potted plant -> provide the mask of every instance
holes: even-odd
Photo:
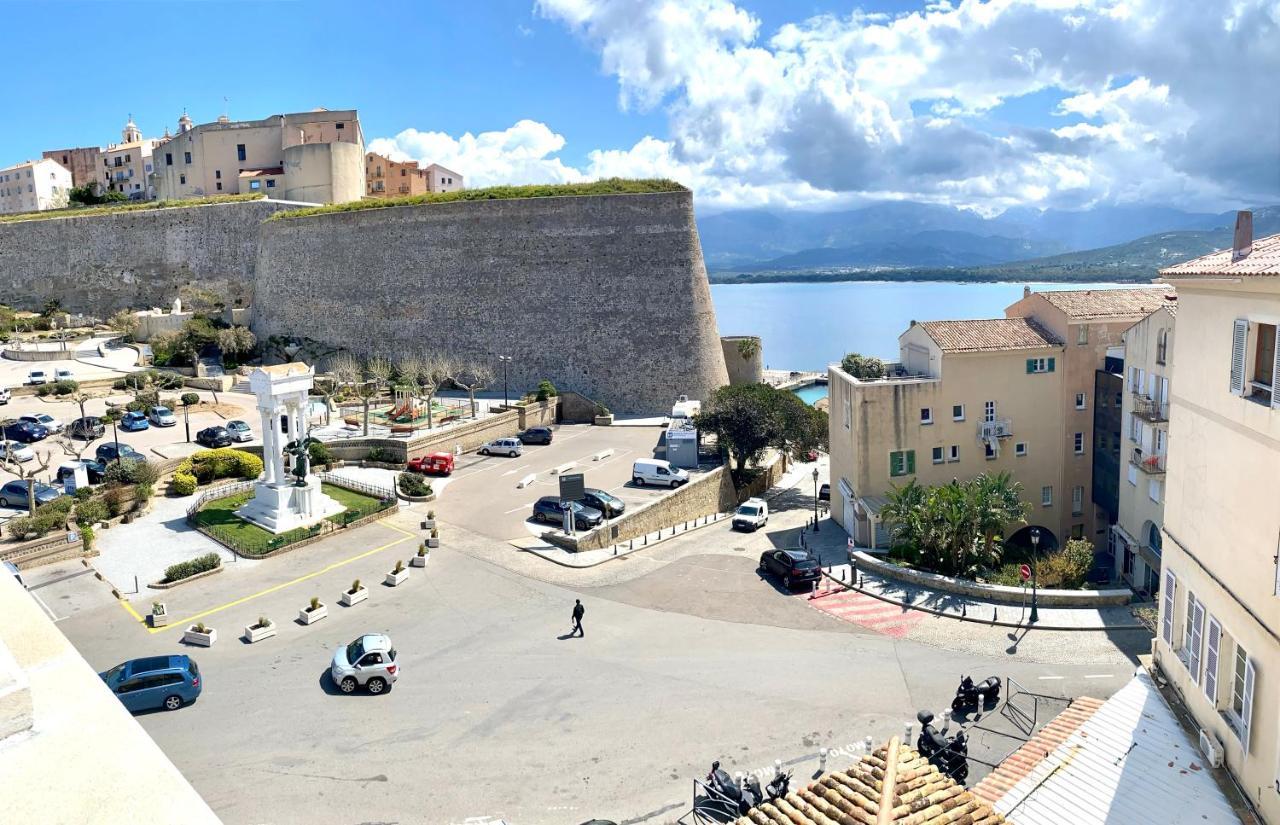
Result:
[[[393,587],[397,586],[407,579],[410,571],[401,560],[397,560],[395,568],[386,575],[385,582],[388,585]]]
[[[356,579],[347,590],[342,593],[339,600],[342,605],[351,606],[368,599],[368,591],[366,587],[362,586],[360,580]]]
[[[439,529],[433,526],[430,537],[425,541],[428,548],[434,549],[439,547]]]
[[[608,408],[602,405],[598,405],[595,413],[594,424],[598,426],[611,426],[614,420],[614,416]]]
[[[421,524],[421,529],[426,530],[431,530],[435,528],[436,524],[436,516],[434,510],[429,510],[426,517]]]
[[[277,629],[273,622],[265,616],[259,616],[256,623],[250,625],[245,628],[244,637],[248,643],[254,643],[277,634]]]
[[[411,566],[425,568],[429,555],[429,551],[425,540],[418,549],[416,554],[410,560]]]
[[[217,641],[217,636],[216,629],[206,626],[202,621],[192,625],[184,632],[183,641],[187,643],[208,647],[210,647]]]
[[[310,601],[310,604],[299,612],[299,621],[306,626],[327,617],[327,606],[320,601],[318,597],[313,596]]]
[[[152,606],[153,609],[150,618],[152,627],[161,627],[166,626],[169,622],[169,618],[166,604],[162,602],[154,602]]]

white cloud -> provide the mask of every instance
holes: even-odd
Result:
[[[1157,201],[1205,209],[1280,199],[1280,48],[1280,0],[1004,0],[936,2],[912,14],[819,16],[763,33],[758,19],[730,0],[536,0],[536,13],[566,26],[599,54],[602,70],[617,78],[620,109],[661,109],[668,118],[667,135],[644,138],[630,147],[590,151],[585,169],[573,169],[556,158],[565,140],[545,125],[523,120],[507,130],[459,137],[409,130],[394,138],[393,148],[456,168],[475,182],[567,180],[616,174],[672,177],[693,187],[702,207],[832,204],[872,198],[907,198],[993,210],[1013,205],[1081,206],[1100,201]],[[989,122],[1002,102],[1050,88],[1066,96],[1042,125],[994,132]]]

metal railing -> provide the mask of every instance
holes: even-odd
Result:
[[[187,521],[194,523],[195,516],[208,502],[230,496],[246,490],[252,489],[255,481],[241,481],[228,484],[219,485],[200,494],[186,510]]]
[[[358,481],[331,471],[327,471],[317,474],[322,482],[347,489],[373,497],[385,502],[389,501],[394,502],[397,498],[395,490],[390,488]]]
[[[1134,400],[1133,413],[1150,422],[1163,422],[1168,421],[1168,403],[1140,393],[1134,393]]]
[[[1144,473],[1153,475],[1164,474],[1166,470],[1166,456],[1162,454],[1156,454],[1146,455],[1141,448],[1133,448],[1131,458],[1131,463]]]
[[[978,423],[978,438],[981,440],[987,440],[991,438],[1001,438],[1013,436],[1011,419],[996,419],[991,421],[983,421]]]

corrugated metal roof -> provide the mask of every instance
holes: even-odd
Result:
[[[1162,825],[1239,823],[1239,819],[1209,771],[1196,744],[1186,734],[1145,670],[1103,704],[1088,720],[995,803],[995,809],[1017,825],[1087,825],[1155,823]]]

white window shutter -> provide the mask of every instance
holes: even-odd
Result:
[[[1248,658],[1246,662],[1245,680],[1242,701],[1242,725],[1243,729],[1241,740],[1244,753],[1248,755],[1250,744],[1250,733],[1252,714],[1252,708],[1255,680],[1255,668],[1253,658]]]
[[[1277,325],[1276,330],[1272,377],[1272,389],[1271,406],[1274,408],[1280,408],[1280,325]]]
[[[1205,670],[1203,686],[1205,694],[1211,703],[1216,705],[1219,661],[1219,649],[1221,637],[1221,625],[1210,615],[1208,624],[1205,660]]]
[[[1172,572],[1166,570],[1164,574],[1163,613],[1161,624],[1161,634],[1166,644],[1172,648],[1173,644],[1174,611],[1175,603],[1176,577]]]
[[[1231,392],[1236,395],[1245,395],[1245,369],[1246,351],[1249,325],[1247,320],[1237,318],[1234,322],[1232,342],[1230,388]]]
[[[1192,612],[1191,638],[1187,640],[1188,650],[1188,667],[1193,679],[1197,684],[1201,684],[1201,656],[1202,648],[1204,611],[1201,603],[1191,597],[1189,607]]]

